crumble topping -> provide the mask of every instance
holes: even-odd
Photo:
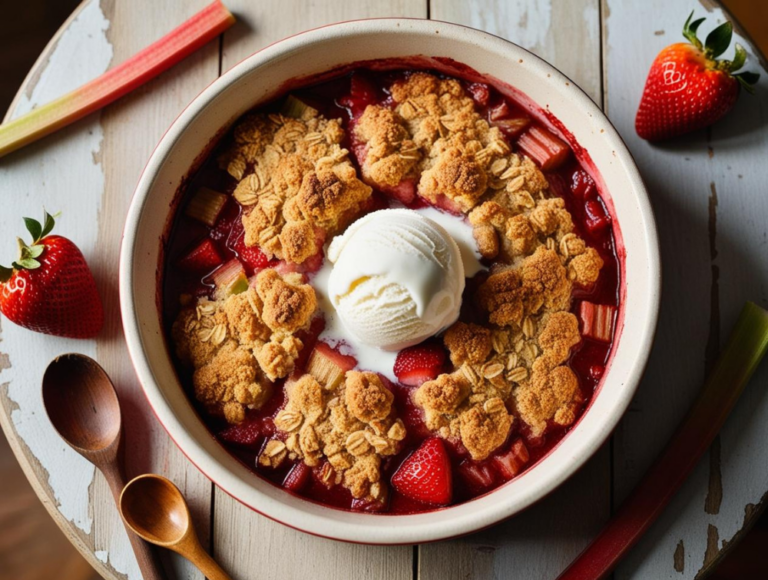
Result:
[[[289,375],[304,344],[293,334],[308,326],[317,304],[314,290],[310,285],[298,283],[292,276],[281,277],[275,270],[269,269],[261,272],[253,285],[244,292],[219,300],[199,299],[195,305],[182,309],[173,325],[172,332],[177,354],[183,363],[193,370],[192,381],[196,398],[205,406],[207,412],[224,418],[230,423],[238,423],[244,420],[247,409],[258,409],[271,396],[273,382]]]
[[[274,419],[286,453],[277,460],[270,453],[276,446],[275,440],[268,442],[259,458],[260,465],[276,467],[287,457],[292,460],[300,459],[310,467],[320,466],[321,479],[329,486],[341,484],[350,490],[354,498],[383,501],[387,492],[386,484],[381,478],[381,462],[383,457],[395,454],[406,434],[403,422],[396,417],[393,402],[393,395],[377,374],[369,372],[347,371],[342,381],[321,382],[312,374],[305,374],[296,381],[286,386],[287,403]]]
[[[453,369],[421,385],[413,394],[414,402],[423,409],[427,428],[443,437],[460,440],[475,461],[486,459],[505,442],[515,421],[525,422],[534,438],[543,435],[551,425],[571,425],[583,400],[576,375],[566,364],[574,346],[581,341],[577,318],[568,311],[574,286],[589,287],[597,281],[604,261],[577,233],[564,201],[551,192],[546,176],[527,156],[512,152],[500,130],[483,119],[458,81],[417,72],[391,87],[394,109],[370,104],[354,126],[354,136],[363,147],[358,151],[363,181],[390,192],[405,182],[435,206],[468,216],[481,256],[495,262],[473,298],[481,314],[479,324],[458,321],[442,335]],[[340,232],[358,216],[372,190],[360,180],[342,145],[344,132],[338,120],[327,120],[308,107],[300,119],[260,114],[249,115],[235,129],[235,147],[220,161],[239,182],[233,196],[242,204],[246,246],[258,245],[269,256],[300,264],[315,255],[327,238]],[[222,414],[231,422],[241,421],[247,408],[257,408],[270,396],[272,382],[289,375],[303,345],[293,334],[306,326],[317,305],[313,289],[298,278],[266,269],[248,292],[220,303],[206,301],[180,315],[174,328],[196,324],[194,338],[185,330],[176,341],[180,357],[193,366],[196,397],[214,414]],[[289,458],[319,469],[327,485],[342,484],[356,497],[383,501],[387,491],[381,479],[381,458],[396,453],[405,433],[403,422],[395,417],[392,394],[377,374],[328,368],[306,374],[286,385],[287,403],[275,419],[279,438],[268,441],[258,459],[260,465],[276,467]],[[212,311],[203,317],[198,313],[201,304]]]
[[[340,147],[345,135],[339,120],[327,120],[311,107],[305,107],[299,119],[278,114],[250,114],[235,127],[233,147],[221,157],[220,163],[238,182],[233,196],[245,208],[242,218],[246,246],[259,246],[269,258],[276,258],[300,264],[319,251],[325,238],[341,232],[356,216],[361,206],[371,195],[371,188],[358,179],[354,168],[348,158],[348,150]]]
[[[355,126],[355,135],[367,148],[365,159],[361,168],[364,179],[371,183],[394,187],[407,178],[414,178],[416,174],[415,169],[422,156],[415,142],[411,140],[402,118],[390,109],[379,106],[368,106]]]

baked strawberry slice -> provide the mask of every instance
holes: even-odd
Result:
[[[244,266],[249,276],[258,271],[276,264],[278,260],[270,260],[258,246],[254,246],[250,247],[245,245],[244,240],[244,232],[230,245],[231,249],[237,254]]]
[[[304,489],[309,482],[311,475],[311,468],[306,465],[303,461],[298,461],[286,476],[282,484],[285,489],[298,493]]]
[[[210,272],[224,261],[214,243],[210,238],[206,238],[192,249],[191,251],[178,262],[179,269],[191,274],[204,274]]]
[[[255,447],[262,437],[271,436],[274,432],[274,425],[271,419],[267,418],[256,418],[250,419],[246,418],[243,422],[229,427],[225,429],[218,434],[218,439],[224,442],[242,447],[251,448]]]
[[[529,460],[530,456],[528,450],[522,440],[518,438],[511,446],[509,450],[504,453],[495,456],[491,459],[497,471],[505,481],[512,479],[520,473]]]
[[[420,447],[404,461],[392,477],[392,486],[402,495],[415,500],[434,505],[447,505],[451,503],[453,492],[452,474],[450,460],[443,442],[440,438],[434,437],[424,441]]]
[[[18,237],[19,255],[10,267],[0,266],[0,311],[11,321],[18,325],[37,332],[71,338],[91,338],[100,331],[104,322],[104,312],[93,275],[81,251],[72,241],[61,236],[50,234],[55,224],[54,218],[46,212],[42,224],[30,218],[23,218],[32,237],[31,247]]]
[[[436,378],[444,369],[447,358],[446,352],[443,346],[436,342],[427,342],[411,347],[405,348],[398,353],[393,370],[399,382],[408,386],[418,387],[425,382]]]

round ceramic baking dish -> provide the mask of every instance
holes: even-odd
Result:
[[[269,46],[240,63],[208,87],[180,115],[157,146],[141,178],[127,217],[120,262],[121,311],[130,354],[147,398],[161,423],[186,456],[224,491],[261,514],[300,530],[340,540],[377,544],[408,544],[433,541],[476,531],[518,513],[552,491],[580,468],[608,437],[629,404],[648,358],[658,315],[660,292],[660,264],[656,230],[649,201],[641,177],[624,143],[603,113],[577,86],[552,66],[512,43],[477,30],[441,22],[405,19],[375,19],[342,23],[306,32]],[[485,495],[462,504],[423,514],[390,516],[348,512],[313,503],[287,493],[254,475],[216,441],[201,421],[180,384],[169,355],[160,314],[164,244],[186,178],[232,122],[249,109],[308,79],[319,79],[354,62],[380,60],[380,65],[436,68],[464,78],[479,77],[526,104],[533,113],[568,139],[601,186],[602,196],[613,218],[614,233],[622,265],[621,306],[612,357],[600,386],[578,423],[546,457],[519,477]]]

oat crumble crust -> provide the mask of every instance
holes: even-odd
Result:
[[[246,246],[259,246],[269,258],[276,258],[300,264],[318,252],[325,238],[338,234],[356,218],[362,205],[372,194],[371,188],[358,179],[354,168],[348,157],[348,150],[340,146],[345,135],[339,120],[327,120],[311,107],[307,107],[300,118],[287,117],[280,114],[249,114],[234,129],[234,145],[219,159],[220,165],[238,181],[233,197],[245,208],[242,218]]]
[[[482,255],[495,263],[473,298],[488,322],[481,324],[458,321],[442,336],[454,368],[415,390],[413,400],[424,411],[426,427],[443,437],[461,441],[474,460],[484,460],[505,442],[513,424],[521,420],[537,438],[552,425],[571,425],[583,400],[576,376],[566,364],[572,348],[581,341],[577,318],[568,311],[574,286],[588,287],[596,282],[604,261],[577,234],[563,200],[551,193],[545,176],[529,158],[511,151],[501,132],[480,116],[459,81],[416,72],[390,89],[396,107],[369,105],[354,127],[355,137],[366,147],[360,170],[364,181],[386,191],[412,180],[422,198],[467,216]],[[341,144],[344,132],[338,120],[326,120],[310,110],[300,119],[251,114],[235,128],[235,147],[221,160],[229,173],[240,181],[234,195],[246,209],[243,219],[247,245],[258,245],[269,255],[299,264],[316,253],[323,239],[342,231],[355,217],[372,189],[359,179]],[[288,375],[302,345],[292,334],[307,324],[317,305],[311,288],[268,270],[260,274],[253,289],[220,303],[201,300],[196,309],[183,310],[173,328],[179,356],[195,368],[195,394],[211,411],[234,423],[243,420],[246,408],[257,408],[271,393],[271,382]],[[396,417],[390,392],[375,373],[351,371],[323,377],[306,374],[286,384],[287,402],[275,419],[279,438],[268,441],[258,460],[261,466],[277,466],[287,459],[301,459],[309,466],[323,465],[322,477],[329,485],[342,484],[356,497],[382,501],[387,492],[380,473],[382,457],[396,453],[406,431],[401,420]],[[225,377],[223,371],[236,360],[245,368]],[[200,305],[212,313],[200,316]]]
[[[322,465],[320,477],[329,486],[340,484],[349,489],[354,498],[379,501],[386,499],[387,487],[381,476],[381,464],[383,457],[395,454],[406,434],[403,422],[396,417],[393,401],[394,397],[378,375],[370,372],[348,371],[341,382],[323,384],[310,374],[306,374],[286,386],[287,403],[275,418],[275,424],[280,431],[280,440],[269,441],[259,458],[259,464],[276,468],[287,458],[292,460],[301,459],[310,467]],[[269,454],[279,448],[281,453]]]
[[[212,415],[220,416],[233,425],[243,421],[247,410],[261,407],[271,395],[273,382],[289,375],[304,344],[294,334],[308,326],[317,306],[314,289],[294,275],[283,278],[275,270],[266,269],[256,277],[255,284],[242,293],[217,300],[199,299],[193,306],[182,309],[173,325],[172,332],[177,354],[181,361],[193,370],[192,380],[196,397]]]

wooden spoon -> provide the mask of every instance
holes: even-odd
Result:
[[[232,580],[201,546],[192,524],[188,506],[180,490],[167,478],[152,473],[136,477],[126,485],[121,494],[118,503],[121,514],[127,526],[146,541],[179,553],[198,567],[209,580]]]
[[[65,441],[82,456],[93,463],[103,474],[117,503],[124,485],[125,479],[118,457],[122,437],[121,418],[119,402],[114,386],[106,373],[93,359],[81,354],[65,354],[53,360],[44,374],[42,387],[45,410],[54,428]],[[161,580],[163,576],[153,557],[152,548],[129,530],[128,535],[144,580]]]

